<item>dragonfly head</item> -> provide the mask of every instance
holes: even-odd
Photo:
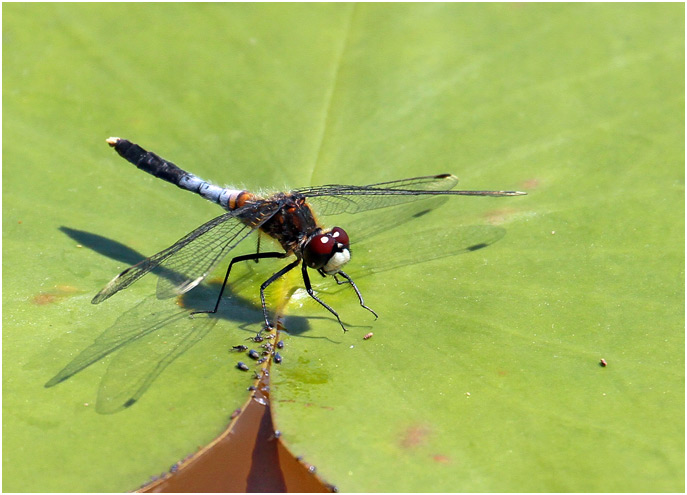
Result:
[[[308,267],[319,270],[325,274],[330,275],[334,275],[350,260],[349,239],[347,233],[342,229],[338,227],[334,227],[330,231],[318,234],[311,237],[307,240],[302,250],[304,262]]]

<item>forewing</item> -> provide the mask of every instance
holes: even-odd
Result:
[[[441,175],[424,176],[377,183],[365,186],[369,188],[388,189],[419,190],[449,190],[454,188],[458,182],[458,178],[451,174],[439,174]]]
[[[259,204],[251,204],[224,214],[204,224],[182,238],[173,245],[124,271],[115,278],[93,298],[92,303],[96,304],[101,302],[127,287],[152,270],[156,271],[165,282],[158,286],[158,298],[164,298],[185,292],[198,285],[225,254],[272,216],[280,208],[277,202],[264,202]]]
[[[215,228],[185,244],[160,263],[162,271],[157,284],[157,299],[165,299],[184,293],[195,287],[208,275],[227,253],[252,232],[253,228],[247,226],[241,222],[239,218],[233,217],[226,220]]]
[[[424,199],[438,191],[448,191],[455,187],[458,182],[458,178],[448,174],[433,176],[426,176],[379,183],[364,186],[342,185],[329,185],[300,189],[295,191],[305,195],[308,201],[320,215],[334,215],[342,213],[356,213],[403,204]]]

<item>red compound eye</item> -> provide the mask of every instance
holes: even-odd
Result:
[[[330,254],[334,245],[334,239],[330,235],[326,234],[321,234],[313,237],[308,245],[308,247],[314,254],[319,255],[326,255]]]
[[[338,227],[333,227],[330,233],[336,242],[340,243],[347,247],[349,246],[349,239],[348,235],[342,228]]]
[[[313,236],[305,247],[303,253],[304,260],[309,267],[314,268],[320,268],[328,262],[333,253],[336,243],[331,234],[318,234],[320,235]]]

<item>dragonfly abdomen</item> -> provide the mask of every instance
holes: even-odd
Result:
[[[196,193],[228,210],[232,210],[243,205],[248,196],[253,197],[248,191],[224,188],[214,185],[180,168],[173,163],[162,158],[154,153],[150,152],[127,140],[115,137],[107,138],[107,143],[115,149],[119,155],[140,169],[156,177],[171,183],[183,189]]]

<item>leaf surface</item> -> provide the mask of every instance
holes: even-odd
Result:
[[[684,5],[674,4],[319,4],[8,4],[3,7],[3,490],[8,491],[130,491],[213,439],[247,398],[250,376],[234,368],[239,357],[229,350],[260,328],[258,285],[281,266],[276,262],[242,267],[219,316],[208,322],[144,327],[153,315],[212,306],[222,270],[187,297],[139,313],[156,289],[151,275],[97,307],[89,300],[119,271],[162,249],[221,212],[211,204],[146,175],[117,157],[103,141],[112,134],[131,139],[206,180],[255,190],[338,183],[365,184],[439,173],[458,174],[461,189],[521,189],[530,195],[516,198],[453,198],[427,212],[403,208],[331,218],[356,241],[348,271],[379,318],[375,322],[348,286],[317,278],[317,294],[339,312],[350,331],[345,334],[325,310],[305,295],[297,273],[269,292],[271,306],[286,308],[284,362],[271,372],[274,419],[288,448],[316,467],[323,478],[344,491],[684,491]],[[43,385],[98,339],[113,328],[137,330],[152,330],[48,390]],[[115,414],[96,414],[97,395],[126,396],[141,383],[147,387],[135,405]],[[254,240],[245,240],[236,254],[254,251]]]

